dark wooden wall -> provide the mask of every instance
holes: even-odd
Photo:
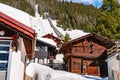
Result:
[[[98,44],[98,43],[91,41],[86,41],[88,40],[81,42],[74,45],[72,47],[71,51],[68,51],[72,53],[65,53],[67,54],[66,56],[66,60],[68,60],[64,63],[66,63],[67,71],[68,71],[80,74],[85,74],[99,76],[103,77],[107,76],[107,66],[104,64],[106,64],[105,59],[107,58],[106,49],[104,46]]]

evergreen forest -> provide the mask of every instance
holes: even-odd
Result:
[[[49,18],[50,16],[53,20],[54,19],[58,20],[58,26],[63,28],[64,30],[68,29],[70,30],[74,29],[78,29],[82,30],[86,32],[95,32],[109,38],[113,40],[119,40],[120,38],[120,2],[119,4],[118,0],[103,0],[103,5],[99,8],[97,8],[91,5],[85,5],[81,3],[65,2],[67,1],[61,0],[62,1],[54,0],[0,0],[1,3],[5,3],[6,4],[22,10],[34,16],[35,10],[33,5],[36,4],[40,5],[39,6],[39,12],[41,15],[45,12],[49,13]]]

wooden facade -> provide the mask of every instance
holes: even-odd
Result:
[[[35,39],[35,30],[34,30],[31,28],[19,22],[12,18],[1,12],[0,13],[0,32],[1,30],[5,31],[5,35],[0,37],[11,37],[13,41],[13,45],[15,42],[17,48],[17,45],[19,45],[19,43],[17,43],[17,39],[20,37],[22,37],[24,42],[27,54],[26,54],[28,58],[31,58],[29,59],[33,58],[34,54]]]
[[[72,40],[62,45],[61,49],[60,49],[59,53],[64,53],[65,57],[64,58],[66,70],[72,72],[80,74],[94,75],[97,76],[106,77],[107,75],[107,62],[106,64],[105,60],[107,57],[107,53],[106,49],[108,49],[114,45],[114,44],[115,43],[110,40],[102,36],[98,35],[94,33],[93,33],[86,35],[82,37]]]

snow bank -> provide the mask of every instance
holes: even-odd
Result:
[[[98,76],[86,75],[82,75],[82,76],[90,79],[99,80],[104,80],[102,78]]]
[[[101,80],[108,80],[108,77],[105,78]]]
[[[50,74],[52,75],[50,79],[51,80],[94,80],[92,79],[88,79],[82,76],[77,74],[64,71],[57,70],[53,70],[55,71]]]
[[[47,80],[45,79],[49,78],[49,74],[54,71],[53,70],[53,69],[46,66],[44,66],[40,64],[35,63],[31,63],[27,66],[26,71],[27,76],[34,78],[37,76],[38,79],[36,80]]]
[[[108,80],[108,78],[103,79],[97,76],[85,75],[79,75],[74,73],[66,72],[67,71],[54,70],[49,67],[39,64],[35,63],[31,63],[27,66],[26,70],[26,74],[30,77],[35,78],[37,73],[37,79],[35,80]]]

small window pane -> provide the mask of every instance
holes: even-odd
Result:
[[[8,56],[10,55],[6,54],[0,54],[0,60],[8,60]]]
[[[0,44],[9,45],[10,43],[11,42],[4,41],[0,41]]]
[[[7,70],[7,63],[0,63],[0,69],[1,71],[6,70]]]
[[[0,47],[0,51],[9,51],[9,47],[1,46]]]

